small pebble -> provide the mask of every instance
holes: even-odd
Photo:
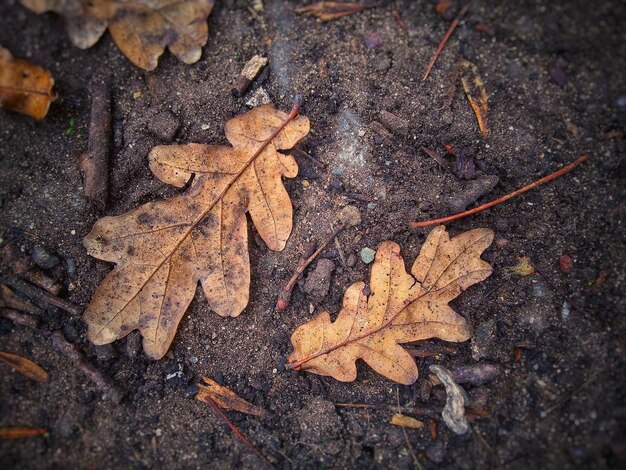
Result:
[[[347,205],[340,210],[338,218],[341,222],[350,226],[355,226],[360,224],[362,220],[359,209],[355,206]]]
[[[137,91],[133,93],[133,99],[137,99],[141,97],[142,96],[142,92],[141,91]]]
[[[355,254],[353,253],[351,253],[348,257],[346,261],[346,265],[351,268],[352,267],[354,267],[357,261],[357,258]]]
[[[573,265],[572,259],[570,256],[566,255],[562,255],[559,260],[560,268],[563,273],[569,272],[572,269]]]
[[[374,261],[376,252],[372,249],[368,247],[366,247],[361,250],[360,257],[361,255],[361,260],[366,264],[368,264]]]
[[[184,397],[187,398],[191,398],[195,396],[198,392],[199,391],[199,387],[197,385],[193,384],[187,387],[184,392]]]
[[[303,180],[302,183],[301,183],[304,188],[308,188],[310,186],[310,182],[307,180]]]
[[[45,269],[51,269],[60,264],[60,258],[50,253],[44,248],[39,245],[35,245],[32,250],[31,255],[32,259],[40,268]]]

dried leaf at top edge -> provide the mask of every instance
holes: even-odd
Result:
[[[124,214],[100,219],[83,242],[92,256],[117,265],[99,286],[84,315],[90,340],[96,344],[106,344],[123,337],[136,328],[143,335],[144,352],[157,360],[167,352],[183,315],[195,295],[197,283],[201,283],[210,308],[221,316],[238,316],[248,303],[250,276],[246,212],[249,212],[256,229],[269,248],[275,251],[283,250],[292,228],[292,204],[281,177],[294,178],[298,169],[295,158],[277,151],[292,147],[308,134],[310,121],[302,115],[286,123],[287,115],[270,105],[263,105],[227,122],[224,133],[234,147],[197,144],[157,146],[149,154],[150,168],[157,178],[176,187],[183,187],[195,175],[188,189],[183,193],[161,201],[149,202]]]
[[[54,80],[49,72],[40,67],[22,59],[15,59],[7,49],[0,47],[0,107],[19,112],[39,120],[43,119],[47,114],[50,104],[56,97],[52,91]]]
[[[467,98],[476,116],[480,131],[484,137],[488,137],[487,117],[488,109],[488,95],[483,81],[479,74],[476,65],[469,61],[463,59],[462,64],[462,69],[461,82]]]
[[[341,381],[352,381],[357,378],[356,359],[362,359],[378,373],[394,381],[407,385],[417,381],[418,371],[414,358],[399,344],[435,337],[448,341],[461,342],[470,338],[465,319],[448,307],[449,302],[470,286],[487,278],[492,272],[491,266],[480,258],[481,253],[493,242],[493,231],[486,229],[474,229],[450,239],[444,226],[439,226],[430,233],[412,267],[411,274],[407,273],[397,243],[384,241],[377,251],[370,278],[370,287],[367,291],[363,282],[355,283],[345,291],[342,308],[335,321],[331,322],[329,312],[324,312],[295,330],[291,339],[294,350],[288,358],[288,367],[333,377]]]
[[[318,18],[322,21],[328,21],[359,12],[363,11],[366,8],[358,3],[342,2],[322,1],[313,4],[295,9],[295,13],[303,13],[312,15]]]
[[[147,70],[154,70],[158,64],[158,59],[164,51],[166,47],[183,62],[188,64],[197,62],[201,56],[201,49],[208,39],[208,26],[207,19],[214,5],[214,0],[154,0],[149,2],[137,0],[120,1],[112,0],[89,1],[85,0],[20,0],[24,6],[38,13],[53,11],[64,18],[70,38],[74,44],[83,49],[88,48],[95,44],[107,27],[115,43],[124,55],[140,68]]]
[[[21,374],[33,380],[40,382],[47,382],[49,378],[48,373],[38,365],[28,359],[18,355],[1,351],[0,352],[0,361],[6,364]]]
[[[203,377],[204,384],[198,383],[199,390],[195,398],[204,402],[208,399],[212,400],[215,404],[221,408],[234,410],[243,413],[263,417],[267,417],[271,414],[265,410],[250,403],[236,395],[233,391],[219,384],[211,378]]]

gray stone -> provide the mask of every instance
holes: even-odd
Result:
[[[329,259],[320,259],[315,268],[307,277],[302,290],[315,302],[319,302],[325,298],[330,288],[331,275],[335,268],[335,265],[333,261]]]

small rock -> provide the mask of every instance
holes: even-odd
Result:
[[[246,105],[252,108],[265,104],[270,103],[271,99],[266,91],[263,87],[259,87],[254,91],[250,97],[246,102]]]
[[[305,189],[309,187],[310,187],[310,182],[307,180],[303,180],[301,184],[302,184],[303,188],[305,188]]]
[[[187,398],[191,398],[195,396],[198,392],[199,388],[196,384],[192,384],[187,387],[184,392],[184,397]]]
[[[496,329],[496,323],[495,319],[491,319],[491,320],[481,323],[476,330],[474,336],[471,341],[471,349],[472,357],[476,362],[487,355],[494,337]]]
[[[168,111],[164,111],[155,115],[149,123],[148,126],[148,130],[161,141],[166,142],[171,142],[180,128],[180,122],[172,112]]]
[[[65,337],[69,342],[73,343],[77,341],[79,336],[79,335],[76,329],[73,325],[69,323],[65,323],[63,326],[62,330]]]
[[[381,121],[384,127],[393,132],[401,135],[408,136],[409,132],[409,122],[405,119],[399,117],[385,110],[381,110],[379,114],[380,121]]]
[[[314,300],[318,302],[325,298],[330,288],[331,275],[335,268],[334,262],[328,259],[320,259],[315,268],[307,277],[302,290]]]
[[[372,32],[364,34],[364,41],[366,49],[371,49],[379,47],[383,44],[383,40],[381,34],[377,31]]]
[[[568,272],[572,269],[573,265],[572,258],[568,255],[561,255],[559,261],[560,268],[563,273],[567,273]]]
[[[340,210],[338,217],[340,222],[344,223],[349,227],[355,226],[360,224],[362,220],[359,209],[355,206],[351,205],[347,205]]]
[[[341,190],[343,186],[343,183],[337,178],[333,177],[330,181],[330,187],[335,190]]]
[[[374,261],[376,252],[372,249],[368,247],[366,247],[361,250],[360,256],[362,261],[366,264],[369,264]]]
[[[44,248],[39,245],[35,245],[32,250],[31,255],[32,260],[42,269],[51,269],[55,267],[60,264],[60,260],[57,256],[50,253]]]
[[[449,208],[456,213],[465,211],[468,206],[484,195],[488,193],[498,184],[499,180],[498,176],[494,175],[485,175],[475,180],[469,181],[466,185],[463,191],[449,198],[447,203]]]
[[[354,267],[357,261],[357,258],[355,254],[353,253],[351,253],[348,257],[346,261],[346,265],[351,268],[352,267]]]

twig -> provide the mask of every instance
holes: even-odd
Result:
[[[446,160],[441,157],[433,151],[427,148],[423,147],[421,147],[422,151],[423,151],[436,162],[439,166],[443,168],[447,168],[448,166]]]
[[[7,243],[3,248],[1,253],[3,263],[7,266],[18,276],[38,286],[53,295],[57,295],[65,288],[57,281],[47,273],[37,267],[30,257],[21,251],[19,247],[12,243]]]
[[[90,84],[91,100],[91,112],[88,145],[87,152],[79,156],[79,166],[84,178],[83,195],[90,200],[102,211],[107,205],[109,191],[108,187],[109,157],[111,134],[111,99],[108,86],[94,83]]]
[[[444,47],[462,18],[467,13],[471,6],[474,2],[474,0],[470,0],[460,11],[454,20],[453,20],[431,59],[424,75],[421,81],[425,81],[428,77],[433,67]]]
[[[212,399],[207,398],[204,402],[210,405],[211,407],[221,420],[224,421],[231,430],[235,436],[239,439],[258,455],[270,468],[274,468],[272,464],[239,430],[228,418],[218,406],[214,403]]]
[[[413,414],[419,416],[424,416],[432,418],[440,418],[443,407],[437,408],[411,407],[404,406],[399,408],[395,405],[375,404],[353,403],[334,403],[334,405],[339,407],[372,409],[383,410],[396,411],[399,409],[402,413]],[[474,409],[466,406],[464,411],[468,415],[472,415],[478,417],[482,417],[489,416],[489,413],[483,410]]]
[[[506,201],[518,195],[528,191],[542,184],[550,181],[572,170],[580,164],[588,160],[588,155],[584,155],[557,171],[515,191],[509,194],[477,207],[451,216],[419,222],[411,222],[409,227],[413,228],[426,227],[452,221],[477,213]]]
[[[38,324],[38,320],[33,316],[27,313],[23,313],[19,311],[13,309],[7,308],[0,308],[0,316],[1,316],[10,320],[14,323],[33,329],[37,328]]]
[[[284,288],[280,292],[276,305],[277,311],[283,311],[288,307],[292,291],[300,276],[306,268],[347,225],[345,222],[337,228],[324,242],[324,243],[311,254],[309,254],[313,245],[310,246],[298,263],[292,276]]]
[[[68,357],[86,377],[90,379],[98,389],[102,391],[116,404],[120,402],[123,397],[123,393],[111,379],[91,364],[74,344],[68,342],[64,336],[59,330],[51,334],[52,345],[54,349]]]
[[[406,33],[407,31],[407,27],[405,23],[402,19],[400,14],[397,9],[394,8],[391,13],[394,18],[402,30]]]
[[[41,303],[55,306],[74,315],[82,315],[82,309],[74,304],[53,295],[35,286],[12,275],[8,275],[2,279],[2,282],[9,285],[14,289],[22,293],[31,299],[35,303]]]
[[[595,381],[600,374],[604,372],[605,366],[594,372],[587,380],[580,385],[573,389],[565,393],[552,405],[544,410],[545,414],[549,414],[569,401],[573,396],[581,391],[587,387]]]
[[[405,427],[401,425],[401,426],[406,443],[412,458],[416,466],[420,470],[422,470],[422,467],[418,460],[413,447],[408,437]],[[399,387],[396,387],[396,394],[398,413],[402,414],[400,408],[399,391]]]
[[[30,302],[19,297],[14,291],[4,284],[0,284],[0,307],[4,307],[9,309],[13,309],[18,311],[27,313],[31,315],[39,315],[42,313],[42,309],[34,305]]]

